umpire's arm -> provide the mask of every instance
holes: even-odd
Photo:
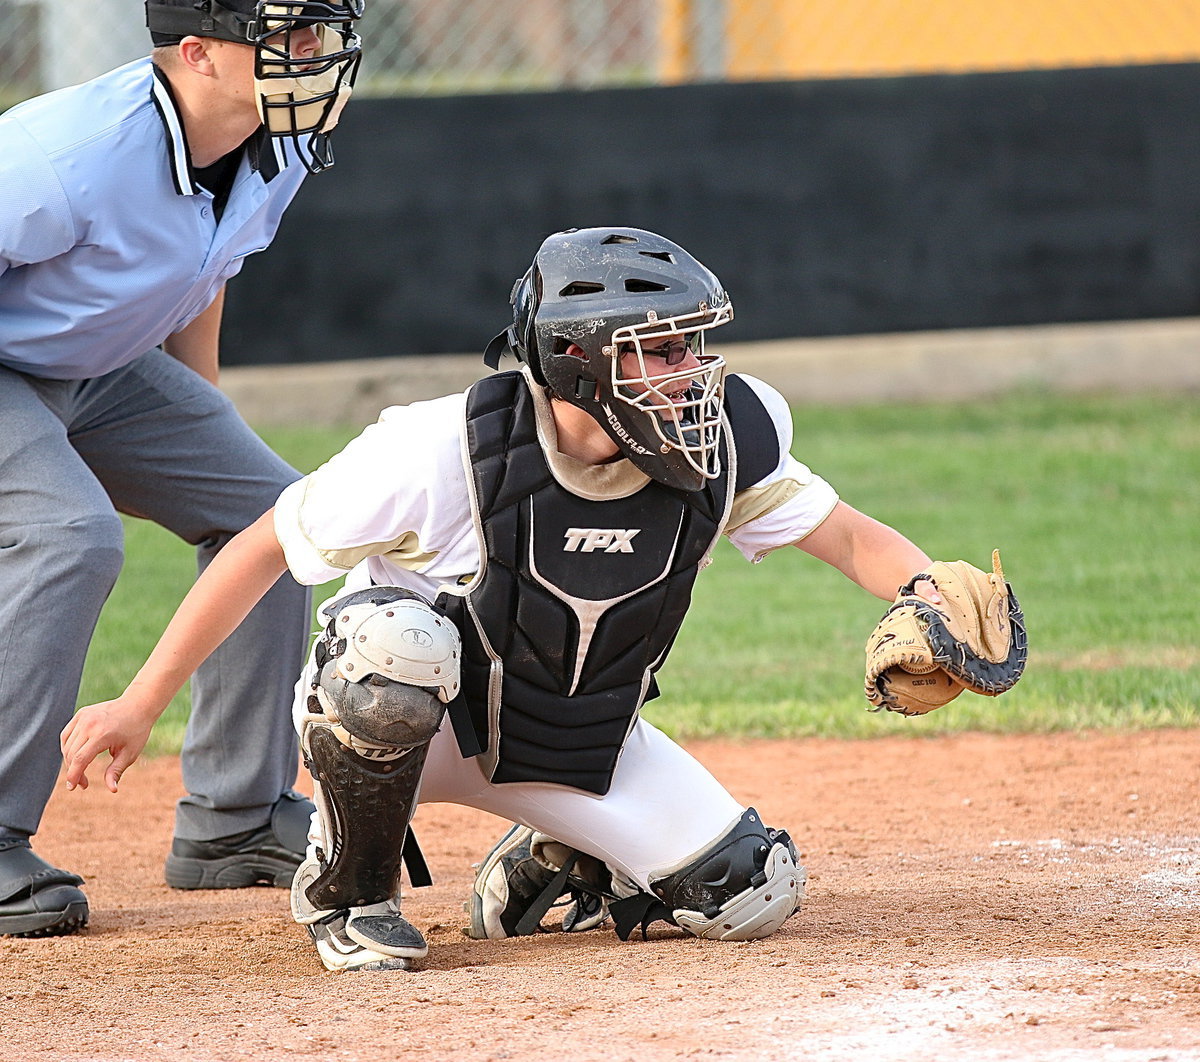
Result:
[[[219,339],[225,293],[224,285],[210,305],[182,329],[167,338],[162,345],[164,350],[214,385],[218,384],[219,364]]]

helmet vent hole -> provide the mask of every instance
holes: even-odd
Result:
[[[604,238],[601,242],[602,245],[621,244],[631,244],[639,242],[637,238],[629,235],[614,233]]]
[[[594,282],[578,281],[574,281],[562,288],[559,293],[560,297],[568,297],[599,293],[605,290],[604,285]]]
[[[639,278],[630,278],[625,281],[625,290],[632,293],[641,293],[662,292],[668,290],[667,286],[661,283]]]
[[[670,252],[664,251],[643,251],[637,252],[646,257],[657,259],[671,264],[675,264],[676,260],[674,256]]]

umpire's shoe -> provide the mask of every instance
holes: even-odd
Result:
[[[28,839],[0,839],[0,934],[22,937],[39,937],[72,934],[83,929],[88,923],[89,911],[86,895],[77,887],[84,882],[79,876],[51,866],[33,852]]]
[[[196,841],[175,837],[165,865],[164,879],[170,887],[189,890],[239,888],[262,884],[284,888],[290,887],[295,872],[304,858],[310,819],[314,806],[311,801],[292,791],[286,791],[273,806],[270,821],[262,827],[207,841]]]

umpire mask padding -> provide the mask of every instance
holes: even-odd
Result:
[[[304,149],[310,169],[320,169],[333,162],[326,142],[352,92],[361,60],[361,41],[354,31],[354,24],[363,12],[363,0],[320,2],[312,0],[261,0],[258,7],[255,72],[256,99],[263,124],[271,135],[294,138]],[[293,57],[292,34],[309,29],[315,32],[321,45],[314,56]],[[307,135],[309,140],[303,145],[299,138]]]

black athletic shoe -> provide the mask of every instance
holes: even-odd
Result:
[[[239,888],[261,885],[289,888],[296,870],[304,858],[309,822],[313,807],[312,802],[289,790],[273,806],[271,820],[266,825],[229,836],[206,841],[196,841],[175,837],[165,865],[164,875],[166,883],[173,888],[189,890]]]
[[[84,882],[80,877],[52,866],[35,854],[26,838],[0,841],[0,934],[21,937],[41,937],[71,934],[82,930],[88,922],[89,910],[86,895],[77,887]]]

